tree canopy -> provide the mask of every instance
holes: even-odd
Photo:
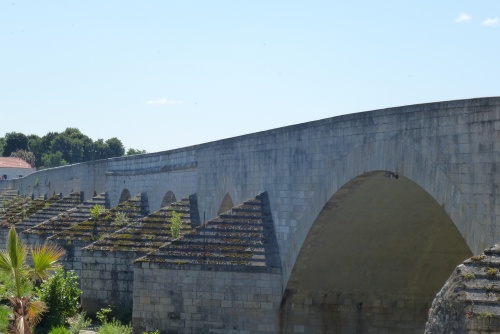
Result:
[[[115,137],[106,140],[100,139],[94,141],[89,137],[76,128],[68,128],[61,133],[55,132],[50,132],[41,137],[33,134],[27,135],[21,133],[13,132],[7,133],[4,138],[0,138],[0,152],[2,156],[15,156],[27,161],[33,166],[40,168],[48,168],[87,161],[117,157],[125,155],[125,148],[120,140]],[[127,155],[147,153],[143,150],[139,150],[131,148],[127,151]]]
[[[28,150],[28,140],[27,136],[21,133],[14,132],[10,132],[5,135],[3,150],[3,154],[1,154],[5,157],[9,157],[13,153],[18,150]]]

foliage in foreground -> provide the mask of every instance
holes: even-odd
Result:
[[[8,330],[9,322],[9,318],[10,318],[12,314],[8,307],[4,306],[6,305],[1,305],[0,308],[0,333],[6,333]]]
[[[33,285],[40,283],[47,279],[52,271],[58,267],[58,261],[65,252],[58,246],[45,244],[31,249],[31,258],[32,266],[28,266],[27,261],[27,248],[18,236],[16,232],[15,228],[11,228],[8,235],[7,246],[6,250],[0,251],[0,271],[5,274],[5,292],[11,305],[14,321],[9,330],[9,333],[16,334],[32,334],[32,329],[41,319],[41,314],[45,312],[47,308],[44,302],[36,299],[33,295]]]
[[[62,326],[59,326],[52,328],[49,333],[50,334],[70,334],[70,332],[66,327]]]
[[[82,292],[78,287],[78,278],[73,270],[65,272],[63,268],[59,268],[55,272],[53,276],[43,283],[37,291],[39,298],[47,305],[48,309],[39,325],[40,329],[36,333],[46,333],[51,328],[65,325],[68,318],[75,316],[77,314],[79,306],[79,299]]]
[[[96,334],[132,334],[132,327],[129,325],[122,325],[120,321],[114,318],[109,322],[109,317],[112,311],[110,308],[104,308],[97,312],[96,316],[102,324]]]
[[[118,320],[114,319],[110,322],[108,322],[102,325],[97,332],[97,334],[131,334],[132,332],[132,327],[128,325],[122,325]]]

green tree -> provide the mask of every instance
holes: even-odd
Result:
[[[5,138],[5,142],[3,150],[3,156],[5,157],[9,157],[14,152],[18,150],[24,150],[28,151],[28,140],[27,136],[21,133],[13,132],[11,132],[6,134]]]
[[[14,317],[14,322],[11,327],[9,333],[14,334],[32,334],[32,328],[40,321],[42,313],[46,311],[47,307],[43,301],[35,300],[32,295],[33,291],[33,284],[41,282],[47,279],[52,271],[58,267],[58,261],[65,252],[58,246],[47,244],[37,246],[31,250],[31,258],[32,266],[27,265],[27,258],[28,250],[16,233],[15,228],[11,228],[8,235],[7,245],[6,250],[0,251],[0,270],[8,275],[13,283],[12,288],[7,291],[10,295],[9,300],[11,304]]]
[[[63,134],[58,136],[52,141],[51,150],[54,153],[59,151],[62,155],[62,158],[70,164],[75,163],[82,162],[84,155],[84,146],[82,141]]]
[[[96,160],[105,159],[107,158],[107,146],[103,139],[98,139],[93,143],[92,156],[92,160]]]
[[[3,151],[5,143],[5,139],[3,137],[1,138],[0,139],[0,156],[3,156]]]
[[[38,136],[33,134],[27,136],[28,140],[28,145],[29,151],[34,152],[32,153],[36,156],[35,157],[41,158],[40,150],[41,146],[42,139]]]
[[[58,151],[54,153],[43,154],[42,159],[41,158],[42,166],[40,167],[47,168],[56,167],[65,165],[67,164],[66,160],[64,160],[61,152]]]
[[[125,149],[122,143],[118,138],[114,137],[109,139],[105,141],[105,143],[107,147],[107,154],[106,158],[119,157],[124,155],[125,153]]]
[[[133,148],[129,148],[127,151],[126,155],[128,156],[141,154],[145,154],[147,153],[146,150],[135,149]]]

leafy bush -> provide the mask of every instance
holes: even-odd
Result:
[[[120,321],[114,318],[109,322],[109,318],[112,312],[111,308],[103,308],[97,312],[96,317],[102,324],[96,334],[132,334],[132,327],[128,325],[123,325]]]
[[[100,324],[104,324],[108,323],[112,311],[111,308],[102,308],[101,310],[96,313],[96,318],[102,323]]]
[[[77,315],[72,322],[70,327],[69,330],[71,334],[79,334],[80,330],[81,330],[91,325],[91,320],[86,317],[86,313],[82,312]]]
[[[78,287],[78,278],[73,271],[65,272],[63,268],[58,268],[51,278],[42,284],[38,292],[40,299],[45,302],[49,309],[44,315],[40,325],[41,334],[51,328],[65,325],[67,319],[77,314],[79,306],[79,299],[82,292]]]
[[[59,326],[52,328],[49,333],[50,334],[70,334],[70,331],[66,328],[63,326]]]
[[[3,305],[1,306],[0,307],[0,333],[7,333],[8,328],[9,324],[9,319],[11,315],[11,312],[9,308]]]
[[[110,322],[107,322],[102,325],[97,332],[97,334],[131,334],[132,332],[132,327],[127,325],[122,325],[118,320],[114,319]]]

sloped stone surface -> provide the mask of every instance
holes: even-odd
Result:
[[[90,200],[76,205],[76,202],[69,206],[67,201],[60,208],[66,210],[60,212],[55,216],[41,223],[23,231],[23,233],[30,234],[47,235],[49,236],[60,232],[78,223],[86,220],[90,218],[90,209],[96,205],[101,205],[103,208],[105,204],[105,196],[104,193],[94,197]],[[73,197],[74,202],[80,201]],[[77,197],[79,193],[75,193],[73,196]],[[61,202],[57,202],[55,205]]]
[[[68,196],[50,204],[22,221],[16,225],[20,230],[24,230],[42,223],[45,221],[64,213],[69,210],[79,205],[83,201],[81,192],[74,192]]]
[[[483,333],[500,333],[500,246],[496,245],[485,250],[483,254],[474,256],[458,266],[434,300],[431,307],[425,330],[425,334],[450,333],[466,333],[470,334]]]
[[[20,224],[23,220],[28,218],[37,212],[49,206],[60,199],[60,196],[55,194],[51,197],[47,199],[42,197],[34,199],[30,197],[22,197],[18,196],[11,199],[1,211],[0,214],[0,226],[4,227],[8,227],[15,224],[16,226]]]
[[[181,230],[181,236],[190,232],[192,228],[200,225],[196,195],[192,195],[172,204],[153,213],[126,227],[106,236],[102,239],[95,242],[85,248],[85,250],[94,251],[100,250],[105,251],[143,252],[144,253],[150,252],[171,241],[171,226],[172,212],[174,211],[181,214],[182,225]]]
[[[100,214],[97,219],[91,218],[76,224],[56,235],[49,237],[49,240],[57,242],[65,240],[69,242],[76,241],[87,243],[99,240],[103,236],[108,235],[145,216],[143,202],[140,195],[137,196],[119,204],[119,205]],[[123,220],[119,221],[121,216]]]
[[[6,190],[0,193],[0,208],[4,208],[11,200],[18,196],[18,191],[13,189],[6,189]]]
[[[137,260],[139,262],[150,262],[175,265],[183,265],[190,264],[216,266],[221,270],[237,270],[245,271],[280,267],[279,255],[267,193],[263,193],[249,200],[203,225],[199,226],[195,231],[184,236]]]

